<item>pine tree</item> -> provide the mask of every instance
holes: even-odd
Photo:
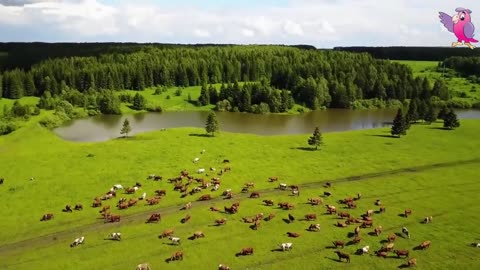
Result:
[[[123,135],[125,136],[123,137],[128,137],[128,135],[132,130],[132,129],[129,122],[128,118],[126,118],[123,123],[122,130],[121,128],[120,134]]]
[[[400,137],[402,135],[406,135],[406,122],[405,120],[401,109],[398,109],[395,119],[393,120],[393,124],[391,130],[391,135]]]
[[[215,135],[213,134],[219,130],[218,121],[217,121],[215,112],[211,112],[208,116],[207,118],[206,125],[206,132],[211,134],[213,136]]]
[[[458,119],[457,120],[457,116],[453,110],[451,110],[445,115],[444,122],[444,128],[453,129],[454,129],[460,126],[460,123]]]
[[[143,110],[145,106],[146,101],[143,95],[136,93],[133,99],[133,108],[136,110]]]
[[[418,121],[419,117],[418,110],[418,106],[417,99],[412,99],[409,104],[409,106],[408,111],[406,116],[407,130],[410,125],[411,122],[415,122]]]
[[[427,109],[424,118],[425,122],[427,122],[429,124],[436,121],[437,119],[437,114],[438,114],[435,108],[432,104],[428,104],[427,107]]]
[[[313,134],[308,140],[308,144],[312,146],[315,146],[315,150],[317,150],[319,146],[323,144],[323,138],[321,133],[318,127],[316,127]]]

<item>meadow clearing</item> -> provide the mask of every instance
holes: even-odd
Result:
[[[406,136],[399,139],[390,138],[388,128],[324,134],[325,145],[318,151],[310,151],[306,143],[308,135],[263,137],[254,135],[221,133],[215,137],[205,137],[202,129],[183,128],[140,134],[130,138],[97,143],[74,143],[61,140],[50,131],[31,121],[24,127],[8,135],[0,137],[0,172],[5,181],[0,187],[0,215],[0,269],[134,269],[138,263],[149,262],[153,269],[217,269],[219,263],[229,265],[233,269],[330,269],[345,268],[346,262],[339,263],[331,242],[335,240],[349,241],[355,225],[344,228],[336,228],[337,216],[324,215],[326,207],[307,204],[307,198],[321,196],[327,189],[322,186],[327,181],[333,182],[332,195],[324,201],[358,217],[370,209],[379,210],[374,201],[380,199],[386,207],[386,213],[374,214],[374,226],[382,225],[385,231],[379,237],[368,235],[373,229],[361,229],[362,241],[357,245],[349,245],[343,250],[352,256],[348,267],[354,269],[387,269],[400,267],[407,260],[354,254],[358,248],[369,245],[371,255],[382,246],[388,234],[401,232],[401,226],[407,226],[412,234],[411,239],[398,238],[394,248],[409,250],[421,269],[469,269],[480,262],[475,248],[469,245],[480,240],[476,230],[476,214],[479,210],[476,200],[480,185],[477,180],[477,169],[480,163],[479,143],[480,120],[462,120],[460,129],[449,131],[440,129],[442,123],[413,125]],[[208,178],[217,176],[209,168],[220,169],[228,165],[232,170],[221,175],[221,188],[213,193],[208,190],[182,198],[165,179],[178,176],[181,170],[186,169],[196,177]],[[130,187],[136,182],[142,183],[142,188],[134,195],[117,194],[117,198],[102,203],[112,207],[111,213],[122,215],[120,223],[104,223],[97,208],[90,207],[94,197],[104,195],[115,183]],[[144,202],[125,210],[117,210],[115,206],[119,197],[136,198],[145,191],[151,198],[156,189],[167,189],[167,195],[155,206],[146,206]],[[262,222],[259,230],[252,230],[241,218],[261,213],[276,213],[276,219]],[[337,201],[359,193],[363,195],[356,210],[345,210]],[[173,246],[168,239],[158,239],[159,233],[168,228],[175,229],[175,236],[182,238],[182,245]],[[224,207],[240,201],[239,213],[233,215],[209,211],[210,206]],[[247,181],[256,184],[252,191],[259,191],[261,195],[257,200],[239,192]],[[279,183],[300,185],[301,196],[291,196],[290,192],[276,189]],[[166,263],[165,259],[178,249],[185,252],[185,260]],[[61,211],[67,204],[83,203],[85,210],[66,213]],[[144,224],[152,212],[162,213],[162,221],[157,224]],[[295,209],[287,211],[276,208],[276,202],[287,201],[295,204]],[[294,248],[287,252],[276,251],[278,243],[293,242]],[[244,247],[254,247],[254,256],[234,257]],[[70,249],[69,244],[76,238],[83,235],[87,238],[85,244]],[[412,250],[424,240],[432,240],[432,246],[425,251]],[[231,200],[222,200],[221,193],[230,187],[236,196]],[[122,232],[121,242],[105,240],[109,233]],[[199,229],[207,236],[193,241],[186,239]],[[299,221],[307,213],[317,213],[317,221]],[[227,217],[227,225],[214,227],[214,219]],[[311,223],[320,223],[320,232],[305,231]],[[199,196],[212,193],[213,201],[196,202]],[[55,219],[45,222],[39,221],[44,213],[54,213]],[[146,179],[149,174],[163,175],[164,180],[158,182]],[[191,210],[181,212],[180,207],[190,201],[194,202]],[[433,224],[421,224],[424,216],[434,216]],[[399,216],[407,208],[411,208],[414,214],[407,218]],[[289,225],[284,219],[292,213],[298,219]],[[193,218],[186,225],[179,222],[187,213]],[[300,232],[300,238],[287,238],[286,232]],[[263,206],[263,199],[274,199],[275,206]],[[267,182],[269,176],[277,176],[280,182],[271,183]],[[195,173],[200,168],[205,168],[209,177]],[[230,159],[230,164],[222,164],[223,159]],[[197,164],[191,161],[196,157],[201,158]]]

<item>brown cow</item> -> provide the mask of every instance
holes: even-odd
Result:
[[[333,252],[337,254],[339,259],[337,260],[342,261],[340,260],[345,259],[347,263],[350,263],[350,255],[339,251],[335,251]]]
[[[201,231],[196,231],[198,232],[194,232],[193,236],[192,234],[192,239],[202,238],[205,237],[204,233]]]
[[[210,200],[211,199],[211,195],[210,194],[207,194],[203,195],[197,200],[201,201]]]
[[[72,207],[71,209],[71,205],[66,205],[64,210],[63,208],[64,213],[65,212],[73,212]]]
[[[405,209],[404,213],[404,217],[407,217],[412,214],[412,210],[410,209]]]
[[[320,231],[320,224],[311,224],[308,229],[310,231]]]
[[[159,203],[159,199],[155,198],[151,198],[146,200],[148,205],[155,205]]]
[[[409,257],[409,251],[407,250],[395,250],[392,252],[396,253],[397,256],[400,257],[402,256]]]
[[[362,224],[363,227],[365,228],[370,227],[370,229],[373,225],[373,221],[369,220],[368,221],[364,221]]]
[[[357,237],[356,235],[352,241],[353,244],[357,244],[363,239],[361,237],[357,235]]]
[[[269,182],[273,182],[278,181],[278,177],[274,176],[270,177],[269,178]]]
[[[246,248],[242,248],[242,249],[238,254],[237,252],[237,256],[241,255],[245,256],[248,255],[252,255],[254,253],[254,249],[252,247],[248,247]]]
[[[219,264],[218,270],[231,270],[229,266],[221,264]]]
[[[388,252],[384,251],[379,251],[375,252],[378,257],[381,257],[386,258],[388,254]]]
[[[336,225],[338,227],[339,227],[343,228],[349,226],[347,224],[342,222],[338,221]]]
[[[169,260],[169,261],[182,260],[183,260],[183,255],[184,255],[182,251],[175,251],[177,252],[173,253]]]
[[[83,205],[79,203],[77,204],[76,204],[74,209],[77,210],[83,210]]]
[[[118,208],[121,209],[127,209],[129,207],[128,203],[124,202],[126,203],[122,203],[118,205]]]
[[[255,219],[250,217],[243,217],[242,220],[246,223],[254,223],[255,221]]]
[[[264,202],[266,206],[273,206],[274,204],[273,200],[263,200],[263,202]]]
[[[120,222],[120,216],[118,215],[108,215],[110,216],[106,217],[105,222]]]
[[[306,214],[305,217],[306,220],[309,221],[316,220],[317,218],[316,214]]]
[[[211,208],[210,206],[210,210],[212,211],[216,211],[216,212],[220,211],[220,208],[212,206]]]
[[[358,236],[360,232],[360,226],[356,226],[358,227],[355,227],[354,231],[354,235]]]
[[[54,218],[54,214],[52,213],[46,213],[48,214],[44,214],[42,217],[40,221],[46,221],[50,220]]]
[[[165,196],[166,194],[166,190],[155,190],[155,194],[159,196]]]
[[[318,205],[323,204],[323,199],[321,198],[309,198],[308,200],[311,205]]]
[[[417,261],[416,258],[412,258],[407,261],[407,266],[409,267],[416,266]]]
[[[245,183],[245,185],[247,188],[252,187],[254,187],[254,183],[252,182],[247,182],[249,183]]]
[[[430,247],[431,243],[431,241],[427,240],[428,241],[423,241],[419,246],[419,248],[423,250],[424,249],[428,249],[426,248]]]
[[[338,216],[342,218],[349,218],[350,216],[350,214],[346,212],[341,212],[337,214],[339,215]]]
[[[385,206],[381,206],[379,210],[379,213],[385,213],[386,211],[386,210]]]
[[[250,196],[250,198],[259,198],[260,197],[260,193],[258,192],[252,192]]]
[[[357,207],[356,203],[354,202],[348,202],[347,205],[348,208],[353,209]]]
[[[97,200],[94,200],[93,204],[92,202],[92,207],[98,207],[102,205],[102,203],[99,199],[95,199]]]
[[[167,229],[165,230],[164,230],[162,234],[159,237],[159,238],[163,238],[173,235],[174,231],[173,229]]]
[[[147,223],[155,222],[159,222],[161,219],[161,215],[159,213],[155,213],[153,214],[148,218]]]
[[[300,236],[300,234],[299,233],[291,232],[290,232],[285,233],[289,236],[287,237],[291,237],[296,238]]]
[[[255,222],[252,226],[251,228],[254,230],[257,230],[260,226],[261,224],[261,220],[255,220]]]
[[[380,250],[385,251],[389,252],[393,250],[395,244],[393,243],[389,243],[387,244],[383,247],[382,248],[382,249]]]
[[[192,217],[188,214],[183,218],[181,219],[181,223],[187,223],[191,218]]]
[[[339,246],[343,248],[344,248],[345,244],[345,242],[340,240],[337,240],[332,242],[335,248],[338,248]]]
[[[220,219],[216,219],[215,222],[217,226],[226,224],[227,220],[228,219],[222,218]]]
[[[337,213],[336,207],[335,206],[327,205],[326,204],[327,209],[327,213],[330,214]]]
[[[377,226],[379,227],[374,228],[374,232],[376,236],[379,236],[381,233],[383,229],[382,226]]]
[[[276,215],[273,213],[269,214],[265,219],[265,221],[269,221],[275,217]]]
[[[128,206],[130,206],[128,207],[136,205],[138,201],[139,200],[135,198],[131,198],[128,202]]]
[[[388,242],[394,242],[396,240],[397,236],[394,234],[390,234],[387,239]]]

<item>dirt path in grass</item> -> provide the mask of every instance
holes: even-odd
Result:
[[[54,233],[10,243],[0,246],[0,254],[6,256],[7,254],[11,255],[15,253],[20,253],[25,249],[32,249],[42,247],[47,247],[55,244],[60,240],[71,240],[78,237],[79,233],[84,234],[101,229],[110,228],[114,228],[128,224],[145,222],[150,214],[158,212],[163,216],[177,212],[184,205],[173,205],[173,206],[158,208],[152,211],[152,209],[128,215],[122,216],[121,224],[109,223],[105,223],[99,219],[93,223],[80,226],[75,226],[74,220],[71,223],[73,228]],[[326,182],[330,182],[334,184],[369,180],[377,178],[395,175],[422,172],[434,169],[443,168],[452,168],[458,166],[470,164],[480,163],[480,158],[474,158],[476,159],[453,161],[454,162],[435,163],[424,165],[366,174],[334,179],[327,179],[320,181],[314,181],[299,185],[302,188],[310,188],[321,187]],[[192,203],[195,207],[212,205],[212,203],[224,201],[222,197],[218,197],[208,201],[197,201]],[[272,189],[258,190],[263,194],[267,194],[279,192],[285,192],[273,187]],[[235,201],[242,200],[248,198],[248,194],[239,194],[235,196]]]

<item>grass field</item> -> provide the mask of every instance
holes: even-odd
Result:
[[[480,84],[475,84],[464,78],[460,77],[452,77],[444,76],[445,80],[449,89],[453,94],[457,98],[469,100],[476,102],[480,101]],[[432,82],[437,79],[442,78],[442,72],[437,72],[438,62],[434,61],[394,61],[410,66],[412,69],[414,77],[420,76],[429,78]],[[463,98],[458,97],[462,93],[467,96]],[[476,87],[476,91],[472,91],[472,87]],[[448,74],[448,69],[446,69],[445,74]]]
[[[402,226],[407,226],[412,234],[412,239],[397,239],[396,248],[410,250],[422,269],[468,269],[480,263],[476,250],[468,245],[478,240],[476,216],[479,210],[476,199],[480,186],[477,178],[480,161],[478,134],[480,130],[480,120],[462,120],[462,128],[452,131],[438,129],[441,125],[414,125],[405,138],[397,139],[386,137],[388,128],[324,134],[325,144],[320,152],[305,148],[308,135],[264,137],[252,135],[223,133],[213,138],[201,136],[205,130],[185,128],[141,134],[133,138],[97,143],[75,143],[63,141],[33,121],[23,128],[0,138],[0,171],[6,182],[0,186],[0,208],[0,269],[134,269],[137,264],[146,261],[155,269],[217,269],[219,262],[237,269],[330,269],[344,268],[345,264],[337,261],[332,249],[328,248],[333,240],[346,240],[355,227],[335,228],[336,218],[325,214],[324,207],[316,207],[306,204],[308,197],[317,197],[324,192],[321,182],[333,181],[332,198],[325,198],[326,203],[340,207],[336,200],[362,193],[357,210],[345,210],[357,216],[369,209],[376,209],[372,202],[380,198],[387,208],[387,213],[374,216],[374,226],[382,225],[386,232],[379,237],[367,235],[372,229],[362,230],[362,243],[345,247],[345,251],[352,254],[360,247],[370,244],[371,252],[378,249],[388,233],[400,232]],[[154,173],[168,178],[175,177],[183,168],[193,172],[200,168],[223,168],[222,159],[230,159],[232,171],[224,174],[220,191],[213,192],[214,200],[204,203],[195,202],[189,213],[193,218],[187,225],[179,222],[186,213],[179,210],[180,206],[210,191],[181,199],[170,183],[145,180],[147,175]],[[158,206],[146,206],[142,203],[126,210],[115,210],[116,200],[103,203],[112,206],[112,213],[122,215],[120,224],[103,224],[97,209],[90,207],[94,197],[103,195],[115,183],[130,187],[137,181],[143,184],[142,190],[151,198],[155,189],[167,189],[167,195]],[[350,269],[394,269],[406,261],[402,259],[352,255]],[[217,199],[226,188],[232,188],[241,204],[239,213],[231,216],[221,213],[207,211],[210,206],[227,207],[233,202]],[[292,224],[284,223],[288,211],[261,205],[263,199],[292,202],[297,207],[290,211],[298,219]],[[258,231],[251,230],[240,218],[260,213],[277,213],[276,218],[268,222],[264,221]],[[301,196],[295,197],[274,189],[278,184],[267,183],[268,176],[278,176],[281,182],[301,185]],[[297,220],[307,213],[317,213],[322,229],[316,233],[305,231],[311,222]],[[179,247],[156,237],[166,228],[173,228],[183,242]],[[244,183],[254,181],[255,187],[262,195],[260,199],[248,199],[239,193]],[[167,263],[163,261],[178,249],[186,252],[184,261]],[[61,209],[78,201],[86,207],[82,212],[63,213]],[[149,214],[157,211],[163,214],[160,224],[144,224]],[[293,242],[295,247],[288,253],[272,251],[281,242]],[[255,255],[235,258],[234,253],[247,246],[255,247]],[[121,231],[124,238],[120,243],[103,239],[113,231]],[[424,252],[412,249],[424,240],[432,240],[432,247]],[[68,247],[73,239],[85,234],[86,244],[75,248]],[[199,229],[205,232],[207,238],[191,241],[186,238]],[[223,227],[212,226],[214,219],[227,216],[228,224]],[[56,218],[47,222],[40,222],[41,215],[53,212]],[[413,208],[413,215],[407,219],[398,216],[406,208]],[[427,215],[434,215],[434,223],[426,225],[419,223]],[[285,236],[286,231],[300,232],[301,238],[292,239]],[[201,157],[198,164],[191,163],[194,157]],[[120,197],[139,197],[139,193]],[[200,155],[201,149],[206,149],[206,154]]]

